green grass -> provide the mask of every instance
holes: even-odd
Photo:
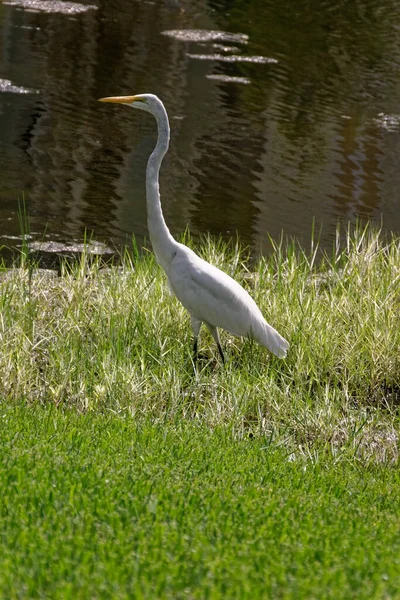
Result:
[[[26,248],[20,267],[0,272],[0,536],[0,598],[366,598],[400,598],[399,472],[398,467],[400,380],[400,239],[366,227],[345,234],[342,244],[338,238],[330,256],[322,256],[314,243],[309,253],[294,244],[276,246],[269,257],[250,263],[239,247],[206,240],[200,248],[201,254],[236,278],[252,293],[267,319],[291,342],[287,360],[279,360],[256,344],[221,333],[227,361],[223,367],[211,336],[203,330],[200,341],[201,360],[194,371],[189,320],[185,310],[168,292],[163,274],[150,253],[125,255],[118,266],[106,268],[86,254],[77,263],[63,263],[61,277],[35,268]]]
[[[84,414],[52,408],[31,408],[4,405],[0,412],[1,551],[0,590],[1,598],[274,598],[314,598],[351,599],[398,598],[400,593],[400,471],[388,465],[359,466],[344,455],[335,459],[330,455],[296,458],[269,439],[234,440],[226,429],[211,430],[187,421],[175,426],[159,426],[143,421],[139,424],[129,416],[101,415],[95,412]]]

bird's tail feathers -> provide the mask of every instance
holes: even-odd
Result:
[[[262,327],[258,327],[256,332],[254,330],[254,339],[264,346],[274,354],[280,358],[285,358],[289,348],[289,344],[286,339],[281,336],[272,326],[265,322]]]

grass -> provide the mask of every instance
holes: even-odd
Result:
[[[235,277],[251,292],[268,320],[292,343],[286,360],[279,360],[254,343],[221,334],[228,364],[222,366],[212,338],[203,330],[200,341],[202,359],[195,371],[192,362],[192,341],[187,313],[168,292],[163,274],[150,253],[125,255],[117,266],[106,267],[85,253],[78,262],[62,264],[61,275],[37,269],[25,250],[20,267],[0,273],[0,485],[3,493],[0,502],[0,597],[9,598],[400,598],[398,516],[399,512],[400,290],[400,238],[385,239],[377,230],[359,227],[337,239],[330,256],[322,256],[315,243],[307,253],[294,243],[276,245],[270,256],[251,264],[239,247],[205,239],[200,250],[203,256]]]
[[[328,455],[313,459],[293,458],[283,446],[277,446],[268,439],[234,440],[225,428],[208,429],[187,420],[179,426],[162,426],[146,421],[138,423],[130,417],[57,410],[53,407],[27,409],[20,405],[1,408],[2,427],[0,431],[1,541],[0,595],[4,598],[175,598],[307,598],[356,599],[399,598],[400,585],[400,538],[399,533],[400,471],[388,465],[370,465],[364,468],[342,456],[340,460]]]
[[[317,262],[317,246],[308,254],[293,245],[276,247],[270,257],[260,259],[251,271],[239,248],[206,241],[201,253],[248,287],[268,320],[292,343],[287,359],[279,360],[258,345],[221,333],[228,364],[223,368],[213,341],[204,328],[199,342],[204,357],[194,375],[192,360],[192,339],[188,316],[178,301],[169,294],[163,273],[150,253],[123,257],[121,266],[103,269],[98,261],[84,255],[79,263],[62,265],[62,277],[27,267],[3,272],[0,299],[0,396],[6,401],[25,399],[30,403],[74,406],[81,411],[101,410],[127,411],[136,418],[146,416],[164,423],[190,419],[209,426],[228,425],[237,436],[266,434],[278,438],[295,451],[330,445],[334,451],[347,444],[357,447],[360,458],[397,459],[397,406],[400,400],[400,240],[395,237],[386,242],[376,230],[360,229],[348,234],[343,248],[337,243],[331,255]]]

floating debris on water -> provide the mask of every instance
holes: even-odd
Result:
[[[235,76],[231,76],[220,74],[208,74],[210,75],[206,75],[206,78],[213,80],[217,80],[226,83],[231,83],[250,84],[251,80],[245,77]]]
[[[90,10],[97,10],[97,6],[93,5],[85,5],[73,2],[64,2],[57,0],[6,0],[1,4],[12,6],[33,12],[59,13],[60,14],[74,15],[86,12]]]
[[[28,94],[39,94],[38,90],[27,88],[20,86],[14,85],[12,81],[5,79],[0,79],[0,93],[5,93]]]
[[[162,34],[180,41],[189,42],[195,42],[199,43],[204,42],[215,41],[239,43],[247,44],[249,37],[248,35],[240,33],[236,33],[214,30],[192,29],[185,29],[181,30],[166,30],[162,32]]]
[[[249,36],[241,33],[234,33],[216,30],[194,29],[184,29],[182,30],[164,30],[162,34],[184,42],[192,42],[202,44],[206,42],[212,42],[212,48],[217,51],[216,53],[204,54],[187,53],[186,56],[195,60],[223,62],[229,63],[277,64],[278,60],[274,58],[262,56],[244,56],[240,54],[241,50],[235,46],[224,45],[231,43],[248,44]],[[206,75],[206,78],[217,80],[228,83],[234,83],[249,84],[252,82],[247,78],[216,74]]]
[[[104,244],[96,241],[85,243],[62,243],[54,241],[34,241],[28,244],[30,250],[35,251],[53,253],[67,252],[80,253],[85,252],[91,254],[96,254],[100,255],[107,254],[114,254],[113,250],[109,248]]]
[[[241,52],[241,51],[238,47],[232,46],[225,46],[221,44],[215,43],[213,43],[212,46],[214,49],[220,52],[228,52],[233,54]]]
[[[41,28],[39,27],[30,26],[26,25],[15,25],[13,26],[17,29],[30,30],[36,31],[40,31]]]
[[[187,53],[187,57],[194,59],[208,61],[233,62],[243,62],[259,64],[274,64],[278,63],[278,60],[273,58],[262,56],[245,56],[237,55],[229,56],[231,55],[211,54],[195,54]]]
[[[380,127],[387,130],[392,132],[397,131],[400,127],[400,114],[391,114],[379,113],[377,118],[373,119],[374,123]]]

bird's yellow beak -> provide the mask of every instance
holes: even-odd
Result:
[[[130,104],[136,101],[145,101],[141,98],[137,96],[117,96],[115,97],[108,97],[100,98],[99,100],[100,102],[117,103]]]

